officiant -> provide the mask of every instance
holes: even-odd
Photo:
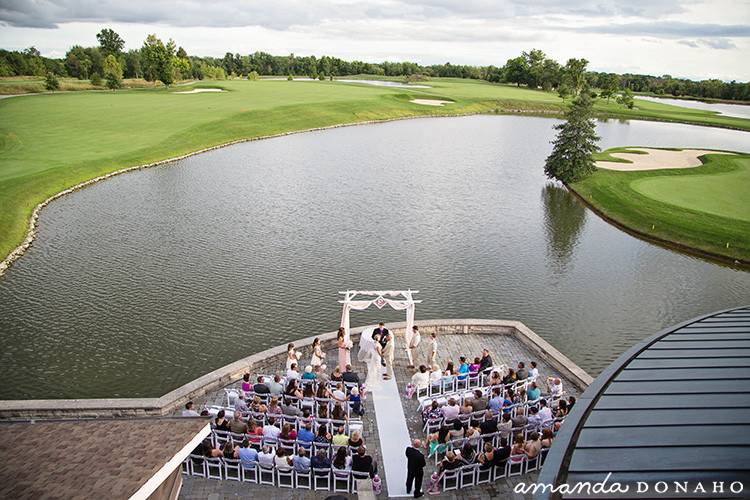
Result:
[[[383,322],[380,322],[377,327],[373,332],[372,337],[374,340],[376,335],[380,335],[380,338],[379,342],[384,352],[387,345],[392,339],[391,335],[388,329],[386,329]],[[381,366],[386,366],[385,359],[381,359]]]

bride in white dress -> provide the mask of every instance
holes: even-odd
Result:
[[[367,367],[367,374],[365,384],[370,393],[375,387],[380,386],[382,366],[381,368],[382,348],[379,342],[379,336],[376,336],[377,341],[372,338],[372,330],[367,330],[362,332],[359,343],[359,350],[358,357],[359,361],[365,363]]]

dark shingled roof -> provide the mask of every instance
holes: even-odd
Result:
[[[729,495],[729,484],[734,481],[744,482],[743,496],[750,496],[750,307],[722,311],[697,318],[667,329],[631,348],[600,374],[580,398],[566,420],[548,455],[538,481],[542,484],[572,485],[580,481],[601,481],[611,472],[610,482],[630,482],[630,492],[636,492],[635,480],[652,484],[667,480],[671,496],[695,496],[692,490],[698,480],[710,487],[714,481],[726,481],[724,495]],[[689,481],[689,493],[684,494],[673,486],[673,481]],[[536,499],[559,498],[560,494],[536,493]],[[656,495],[652,487],[650,496]]]
[[[142,419],[54,421],[0,423],[0,497],[10,499],[37,498],[74,499],[103,498],[129,498],[198,434],[210,422],[201,418]]]

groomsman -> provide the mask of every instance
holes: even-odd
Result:
[[[424,468],[426,464],[425,458],[423,454],[420,450],[421,446],[421,442],[418,438],[412,442],[412,446],[406,448],[407,466],[407,480],[406,484],[407,494],[411,493],[413,483],[414,488],[414,498],[419,498],[423,496],[422,487]]]

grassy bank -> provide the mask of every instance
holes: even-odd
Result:
[[[702,158],[704,164],[700,167],[684,169],[636,171],[597,170],[592,176],[569,187],[604,216],[629,229],[644,236],[709,254],[750,263],[750,165],[750,154],[737,155],[707,155]],[[598,159],[611,160],[610,150],[602,153]]]
[[[335,82],[239,81],[204,82],[197,86],[225,88],[227,92],[184,95],[173,94],[174,90],[189,90],[195,86],[100,92],[66,92],[0,100],[0,257],[7,255],[24,237],[31,212],[38,203],[60,191],[97,176],[130,166],[157,161],[235,140],[345,123],[434,115],[504,112],[559,115],[567,106],[556,94],[478,81],[454,79],[435,79],[426,83],[430,89],[401,89]],[[717,116],[711,113],[638,100],[638,109],[628,110],[616,104],[601,101],[596,108],[601,115],[667,120],[750,130],[750,120]],[[452,104],[442,107],[419,106],[408,101],[414,97],[452,100]]]

